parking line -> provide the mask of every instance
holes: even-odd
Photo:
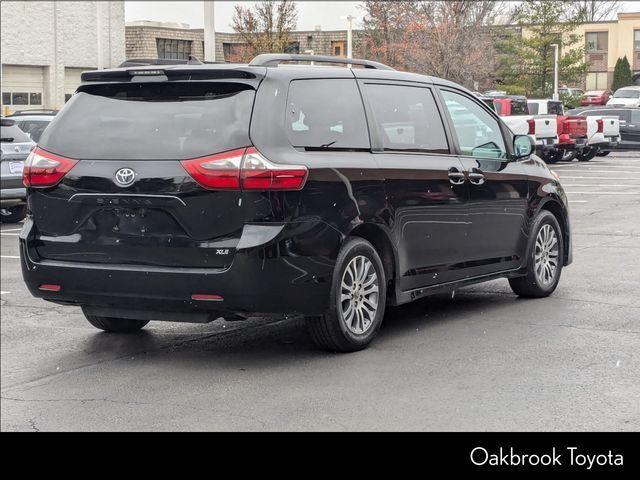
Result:
[[[6,291],[0,291],[0,294],[9,294],[12,292]]]
[[[629,187],[640,187],[640,184],[602,184],[596,183],[594,184],[563,184],[563,187],[604,187],[608,188]]]
[[[19,236],[19,233],[15,233],[9,232],[10,233],[0,232],[0,236]]]
[[[5,255],[0,255],[0,258],[7,258],[14,259],[18,259],[21,257],[17,256]]]
[[[560,178],[561,182],[564,179],[580,179],[607,180],[627,180],[634,181],[638,180],[636,178],[622,177],[618,177],[586,176],[562,176],[561,174]]]
[[[640,195],[640,192],[586,192],[576,191],[570,192],[568,190],[567,194],[576,194],[597,195]]]

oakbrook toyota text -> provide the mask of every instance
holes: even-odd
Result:
[[[514,451],[513,446],[507,449],[500,447],[498,451],[493,453],[482,447],[476,447],[471,450],[470,455],[471,462],[475,465],[480,466],[571,466],[584,467],[587,471],[597,466],[624,466],[624,456],[609,450],[605,453],[581,452],[578,446],[566,447],[566,451],[552,447],[550,453],[538,454],[525,453]]]

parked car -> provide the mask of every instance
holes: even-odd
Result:
[[[598,106],[602,105],[606,105],[611,95],[611,92],[607,90],[593,90],[585,92],[585,93],[581,99],[580,104],[583,106],[587,106],[594,105]]]
[[[7,117],[13,119],[21,130],[29,135],[32,140],[37,143],[39,140],[44,130],[54,118],[57,112],[54,110],[26,110],[24,111],[17,112]]]
[[[0,221],[4,223],[15,223],[23,220],[26,215],[26,190],[22,182],[23,168],[25,160],[35,145],[31,138],[21,130],[12,119],[2,118],[0,122],[0,197]]]
[[[515,134],[524,135],[530,135],[536,146],[536,153],[544,159],[548,158],[549,152],[555,151],[558,139],[557,132],[557,120],[555,115],[530,115],[526,97],[518,96],[512,96],[508,97],[493,97],[493,101],[494,109]],[[484,97],[487,99],[492,97]]]
[[[619,127],[620,137],[619,141],[615,147],[616,150],[640,150],[640,109],[636,108],[613,108],[609,106],[595,109],[586,109],[579,113],[579,115],[590,116],[602,116],[609,117],[611,116],[619,118]],[[602,149],[596,154],[599,156],[607,155],[613,148]]]
[[[578,108],[568,112],[569,115],[579,115],[584,116],[587,120],[587,146],[580,152],[576,155],[579,161],[589,161],[602,152],[608,152],[616,148],[620,140],[620,124],[618,116],[609,115],[585,114],[585,112],[591,112],[598,111],[591,108]]]
[[[33,295],[59,304],[80,306],[91,325],[112,332],[134,332],[152,320],[207,322],[222,315],[238,319],[258,313],[306,315],[312,338],[320,347],[335,351],[353,351],[366,347],[377,334],[387,305],[399,305],[435,293],[506,276],[514,292],[525,297],[546,297],[556,289],[563,267],[572,263],[571,236],[567,199],[559,180],[534,153],[530,136],[513,134],[493,111],[463,87],[446,80],[398,71],[371,61],[323,56],[262,54],[246,65],[215,64],[136,67],[84,72],[78,90],[46,130],[24,169],[30,212],[20,237],[24,280]],[[366,67],[353,68],[283,65],[301,60]]]
[[[581,98],[584,94],[584,90],[578,88],[566,87],[562,87],[558,89],[559,96],[560,95],[564,95],[576,97]]]
[[[543,158],[548,163],[555,163],[559,161],[572,161],[578,156],[587,145],[588,139],[588,126],[587,121],[584,117],[578,116],[561,115],[556,117],[557,123],[557,130],[558,140],[553,149],[549,150]]]
[[[629,86],[618,89],[613,96],[606,104],[607,106],[614,107],[640,107],[640,86]]]

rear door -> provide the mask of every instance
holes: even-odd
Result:
[[[394,83],[388,81],[361,80],[360,84],[368,110],[373,149],[385,180],[386,197],[394,219],[392,232],[399,254],[400,287],[403,291],[457,280],[465,276],[464,266],[468,240],[466,203],[468,195],[461,161],[452,153],[442,119],[442,114],[431,87],[425,85]]]
[[[526,241],[526,229],[528,182],[522,163],[512,161],[508,158],[507,141],[512,141],[501,128],[500,121],[479,102],[469,95],[453,89],[441,88],[440,92],[447,109],[460,156],[469,184],[469,209],[470,230],[469,241],[470,273],[474,276],[512,269],[519,266]]]
[[[155,266],[225,268],[231,264],[244,222],[241,194],[237,186],[238,169],[244,149],[250,145],[249,128],[255,93],[255,83],[227,80],[223,81],[171,81],[85,85],[71,99],[44,132],[39,145],[45,152],[77,161],[58,185],[30,189],[29,203],[38,236],[36,254],[43,259],[77,262],[150,265]],[[207,159],[195,172],[206,176],[217,175],[217,183],[205,186],[186,171],[188,161]]]

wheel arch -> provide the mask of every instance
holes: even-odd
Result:
[[[359,225],[350,231],[345,240],[354,237],[358,237],[368,241],[376,250],[382,262],[387,282],[387,297],[391,299],[395,300],[395,292],[397,265],[397,254],[392,242],[388,234],[381,226],[371,223],[365,223]]]
[[[538,208],[536,215],[545,210],[553,214],[562,229],[563,245],[563,263],[566,267],[570,262],[570,254],[571,250],[570,237],[570,230],[567,211],[565,207],[560,202],[560,201],[554,198],[547,198],[542,201]]]

